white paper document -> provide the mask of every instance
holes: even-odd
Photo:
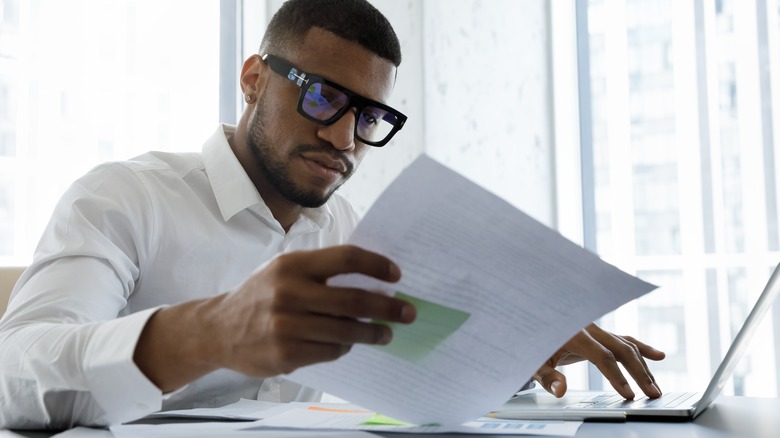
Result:
[[[570,436],[574,436],[581,425],[582,421],[543,421],[499,420],[485,417],[456,426],[424,425],[407,424],[352,405],[326,407],[318,404],[292,403],[287,411],[254,423],[243,430],[248,431],[256,430],[297,428],[312,430],[358,430],[372,432],[382,432],[426,434],[451,433],[498,435]]]
[[[364,431],[324,430],[284,430],[263,428],[259,429],[253,429],[245,423],[197,423],[175,424],[161,424],[157,425],[147,424],[123,425],[110,427],[114,438],[245,438],[376,438],[376,435]]]
[[[385,347],[358,345],[337,361],[305,367],[288,376],[291,380],[322,390],[381,414],[418,425],[458,426],[479,418],[507,401],[560,346],[593,320],[656,287],[617,269],[483,189],[425,155],[411,164],[376,201],[351,238],[350,243],[387,255],[401,267],[403,279],[393,285],[358,275],[342,276],[332,279],[333,284],[347,285],[399,296],[414,302],[418,310],[418,321],[407,327],[395,325],[393,342]]]
[[[164,438],[202,436],[274,436],[272,432],[289,433],[293,430],[319,437],[337,431],[345,433],[337,436],[375,436],[365,432],[423,433],[430,434],[450,432],[477,434],[529,435],[542,436],[574,436],[582,423],[581,421],[542,421],[502,420],[484,417],[459,426],[415,425],[396,420],[350,403],[328,403],[306,402],[275,403],[243,399],[238,402],[223,407],[190,409],[164,412],[147,416],[143,423],[150,422],[154,424],[134,424],[115,426],[103,432],[110,436],[130,438],[136,436]],[[242,419],[247,421],[213,422],[198,422],[204,419],[236,420]],[[181,423],[189,417],[194,423]],[[362,430],[365,435],[351,435]],[[164,423],[175,418],[175,423]]]
[[[177,410],[161,411],[149,415],[145,418],[187,418],[198,419],[229,420],[256,420],[268,417],[274,415],[284,409],[287,404],[256,400],[240,399],[239,401],[225,406],[212,408],[197,408]]]

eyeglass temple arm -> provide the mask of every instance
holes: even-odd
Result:
[[[308,83],[309,81],[305,72],[299,72],[296,68],[284,61],[269,54],[266,54],[261,57],[269,66],[272,70],[296,83],[297,86],[301,87],[303,83]]]

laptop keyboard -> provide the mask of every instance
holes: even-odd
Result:
[[[586,400],[582,401],[571,407],[578,408],[594,409],[615,408],[625,409],[628,408],[634,409],[639,408],[674,408],[679,406],[697,393],[692,392],[681,392],[677,393],[667,393],[656,399],[651,399],[645,396],[635,400],[627,400],[617,393],[607,393],[598,395]]]

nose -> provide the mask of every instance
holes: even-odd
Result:
[[[355,127],[355,109],[353,108],[344,113],[337,121],[330,125],[319,127],[317,133],[318,137],[323,140],[327,141],[337,149],[342,150],[350,150],[355,148],[355,141],[354,137]]]

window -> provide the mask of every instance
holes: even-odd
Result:
[[[605,317],[601,324],[617,333],[631,333],[667,351],[668,359],[652,366],[663,390],[704,388],[780,257],[778,231],[778,155],[773,142],[779,124],[778,111],[780,83],[780,10],[777,0],[695,0],[682,2],[669,0],[578,1],[577,15],[580,63],[579,67],[582,129],[584,240],[589,248],[616,265],[661,288]],[[777,380],[780,304],[768,315],[724,392],[738,395],[777,396],[780,386]],[[595,373],[591,373],[591,386],[607,385]]]
[[[150,150],[199,151],[203,142],[220,121],[220,2],[202,1],[181,2],[174,0],[104,0],[38,1],[0,0],[0,264],[27,264],[55,203],[71,182],[97,164],[105,161],[127,159]]]

